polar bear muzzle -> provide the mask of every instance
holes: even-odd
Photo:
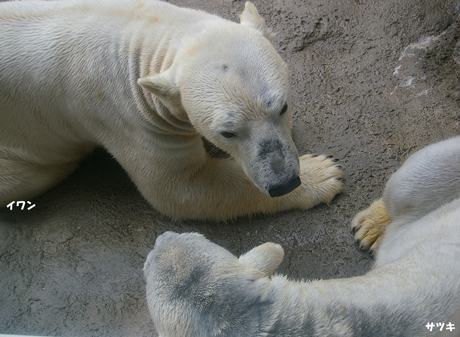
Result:
[[[276,137],[275,134],[282,134],[282,129],[268,127],[263,134],[264,139],[258,141],[257,152],[256,158],[260,164],[256,168],[262,173],[260,177],[267,181],[266,188],[270,197],[279,197],[289,193],[299,186],[301,182],[298,172],[297,153],[294,146],[288,137]],[[267,139],[267,134],[270,137]]]
[[[285,183],[279,184],[269,187],[269,195],[272,197],[277,197],[282,196],[289,193],[298,187],[301,183],[300,177],[296,176],[291,179],[290,179]]]

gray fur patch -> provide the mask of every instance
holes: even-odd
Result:
[[[347,307],[345,315],[347,324],[353,336],[359,336],[366,337],[371,336],[375,337],[384,336],[392,337],[411,336],[413,332],[417,331],[422,332],[423,326],[415,327],[417,321],[413,319],[417,316],[417,312],[410,310],[411,304],[397,306],[405,309],[395,311],[395,308],[389,308],[383,305],[374,305],[370,311],[355,307]],[[333,306],[327,309],[327,316],[340,318],[344,317],[344,311],[337,309],[344,306]],[[344,323],[341,320],[338,324]]]
[[[174,291],[173,289],[172,295],[177,298],[188,298],[195,297],[197,292],[197,288],[201,286],[200,284],[207,274],[206,269],[202,266],[196,265],[191,272],[189,278],[183,282],[175,284]]]
[[[267,160],[268,156],[274,153],[279,154],[284,160],[283,145],[280,140],[276,139],[268,139],[263,141],[259,144],[258,158],[259,157],[262,161]]]

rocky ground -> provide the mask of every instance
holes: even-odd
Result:
[[[365,273],[371,266],[372,258],[356,249],[349,227],[354,214],[380,196],[387,179],[410,154],[428,144],[460,133],[460,51],[458,21],[460,0],[289,0],[253,1],[276,35],[277,48],[291,69],[294,111],[293,134],[299,153],[326,153],[339,158],[346,175],[346,190],[329,205],[320,205],[308,211],[290,211],[270,216],[238,219],[225,224],[190,221],[173,222],[150,207],[138,192],[118,163],[100,149],[82,162],[78,170],[64,182],[33,201],[36,206],[29,211],[2,209],[0,215],[0,333],[66,336],[155,336],[146,305],[142,266],[157,236],[167,230],[179,232],[197,231],[238,255],[263,242],[272,241],[282,244],[287,256],[278,271],[296,279],[348,277]],[[175,4],[205,10],[235,21],[244,7],[244,0],[170,0]]]

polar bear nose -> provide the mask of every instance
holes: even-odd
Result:
[[[275,185],[269,188],[269,195],[272,197],[277,197],[282,196],[289,193],[299,186],[300,186],[301,182],[300,177],[296,175],[296,176],[284,183]]]

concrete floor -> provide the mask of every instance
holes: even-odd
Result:
[[[157,236],[168,230],[179,232],[197,231],[236,254],[240,254],[263,242],[270,241],[280,243],[287,254],[278,272],[297,279],[350,277],[363,274],[371,267],[372,258],[356,249],[349,227],[354,214],[380,196],[386,180],[410,154],[428,144],[460,133],[459,36],[456,22],[460,7],[460,1],[446,0],[331,1],[315,0],[286,0],[282,1],[253,1],[267,22],[277,34],[277,48],[291,69],[294,107],[293,134],[299,153],[327,153],[339,158],[346,175],[346,190],[329,205],[321,205],[307,211],[291,211],[265,217],[243,218],[227,223],[173,221],[157,212],[143,199],[118,163],[101,149],[85,159],[75,173],[59,185],[32,201],[36,206],[29,211],[3,208],[0,213],[0,333],[67,336],[156,336],[146,305],[142,272],[143,263]],[[174,4],[207,10],[233,21],[242,10],[245,2],[230,0],[173,0]]]

